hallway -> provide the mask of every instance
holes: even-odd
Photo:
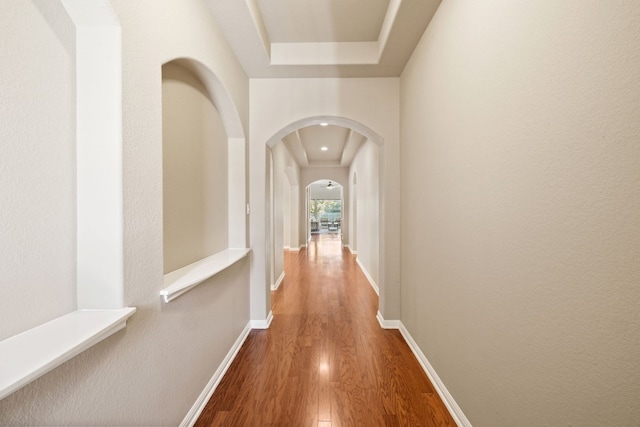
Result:
[[[455,426],[454,422],[417,361],[397,330],[383,330],[376,320],[377,296],[348,250],[342,248],[340,236],[336,234],[314,235],[306,250],[285,253],[285,278],[279,289],[272,293],[273,320],[270,329],[252,331],[198,420],[195,426],[316,426],[320,427],[357,426]]]

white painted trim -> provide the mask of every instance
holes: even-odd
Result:
[[[64,0],[62,4],[75,26],[76,110],[76,227],[77,234],[76,305],[78,310],[111,310],[124,308],[123,204],[122,103],[122,47],[121,26],[109,1]]]
[[[356,258],[356,262],[360,267],[365,276],[378,296],[379,296],[379,288],[365,267],[360,261],[359,258]]]
[[[292,252],[295,252],[300,251],[300,247],[294,247],[287,249]]]
[[[252,329],[268,329],[273,319],[273,315],[272,311],[269,311],[267,318],[268,319],[262,320],[251,320],[251,325]]]
[[[466,417],[459,406],[451,395],[433,367],[428,360],[426,356],[414,340],[402,322],[400,320],[399,325],[399,330],[410,348],[418,360],[446,407],[458,426],[463,427],[472,427],[472,425]]]
[[[285,273],[284,270],[276,281],[275,284],[271,285],[271,289],[272,291],[276,291],[278,289],[282,282],[285,276]]]
[[[380,312],[378,311],[376,317],[380,325],[383,329],[399,329],[400,327],[400,321],[398,320],[385,320]]]
[[[127,307],[116,310],[78,310],[65,315],[26,331],[8,338],[0,342],[0,400],[5,397],[115,333],[125,327],[127,320],[137,310],[133,307]]]
[[[222,362],[209,381],[181,423],[179,427],[192,427],[195,423],[228,369],[251,331],[251,322],[248,322],[246,326],[223,360]]]
[[[164,275],[164,288],[160,293],[165,303],[169,302],[237,262],[248,255],[251,249],[245,248],[238,248],[236,249],[227,249]]]
[[[284,246],[283,249],[285,251],[289,251],[290,249],[290,247],[288,246]]]
[[[351,246],[347,244],[343,246],[346,248],[347,248],[352,255],[357,255],[357,251],[354,250],[350,247]]]

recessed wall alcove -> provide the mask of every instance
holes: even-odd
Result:
[[[0,400],[123,328],[136,308],[125,306],[123,295],[122,160],[121,43],[120,25],[108,0],[69,0],[51,1],[33,0],[8,2],[4,25],[17,25],[16,37],[4,41],[3,47],[12,53],[16,60],[0,67],[3,97],[0,101],[0,116],[9,119],[1,128],[8,168],[0,168],[0,177],[10,191],[0,193],[3,209],[0,233],[3,237],[0,268],[1,289],[12,289],[3,294],[0,351]],[[33,55],[38,51],[46,51],[47,55]],[[20,226],[27,222],[33,223],[33,227]]]
[[[228,119],[219,108],[220,89],[214,76],[204,65],[190,59],[181,58],[164,64],[162,68],[163,142],[163,246],[164,288],[161,293],[166,303],[246,256],[244,199],[244,138],[228,138]]]

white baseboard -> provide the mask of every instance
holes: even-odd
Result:
[[[356,259],[357,264],[359,265],[362,271],[366,277],[376,293],[379,297],[379,288],[378,286],[372,278],[368,271],[360,261],[359,259]]]
[[[209,400],[236,356],[241,347],[251,331],[251,322],[249,322],[244,329],[223,360],[222,362],[211,378],[198,398],[181,423],[179,427],[192,427],[195,423]]]
[[[271,310],[268,314],[267,319],[263,320],[251,320],[251,328],[254,329],[268,329],[273,319],[273,314]]]
[[[292,252],[295,252],[300,251],[300,247],[294,247],[287,249]]]
[[[459,406],[451,395],[442,381],[437,374],[435,370],[401,321],[398,321],[399,325],[399,330],[410,348],[418,360],[423,369],[429,378],[434,387],[456,423],[460,427],[472,427],[471,423],[466,417]],[[381,319],[382,316],[378,313]]]
[[[272,291],[276,291],[278,289],[282,282],[285,276],[284,270],[276,281],[275,284],[271,285],[271,289]]]
[[[398,320],[385,320],[380,312],[378,311],[376,317],[380,325],[383,329],[400,329],[400,321]]]
[[[343,245],[350,251],[351,254],[356,255],[357,255],[357,251],[352,249],[348,244],[347,245]]]

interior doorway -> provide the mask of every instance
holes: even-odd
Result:
[[[376,285],[374,289],[385,289],[382,282],[378,287],[378,281],[384,276],[385,256],[394,258],[398,251],[381,251],[385,241],[390,240],[394,244],[399,233],[391,234],[388,240],[383,232],[384,212],[393,212],[399,204],[395,203],[390,210],[383,210],[385,180],[380,180],[380,173],[384,168],[384,141],[381,136],[362,124],[342,117],[322,117],[307,118],[290,124],[268,138],[266,145],[274,157],[274,175],[275,183],[272,194],[269,187],[269,163],[265,157],[265,176],[255,188],[264,189],[265,201],[265,216],[269,215],[273,203],[273,213],[284,220],[286,216],[283,212],[286,208],[286,194],[299,197],[298,202],[290,201],[291,213],[297,212],[297,218],[290,216],[290,229],[299,232],[293,246],[290,239],[288,251],[283,236],[279,245],[278,240],[288,228],[283,225],[281,230],[274,230],[276,243],[273,247],[267,242],[270,232],[267,222],[263,239],[256,239],[262,244],[267,243],[267,249],[273,253],[262,255],[255,253],[257,269],[264,265],[266,271],[253,272],[252,279],[263,282],[276,279],[270,289],[276,291],[281,283],[286,283],[284,265],[270,263],[270,256],[277,258],[286,253],[299,252],[299,256],[309,256],[309,244],[313,241],[312,237],[334,237],[357,258],[358,263]],[[349,140],[361,140],[348,166],[339,167],[326,160],[315,159],[311,164],[308,156],[296,155],[311,149],[322,150],[326,145],[294,143],[300,140],[299,130],[311,126],[322,127],[324,123],[350,128]],[[332,225],[332,234],[328,234],[329,223],[326,228],[327,234],[311,233],[313,218],[317,223],[317,231],[321,230],[322,217],[312,218],[310,204],[311,199],[324,200],[340,200],[340,226],[337,230]],[[311,196],[311,185],[324,184],[325,188],[329,187],[329,179],[335,189],[329,190],[341,195],[328,197]],[[357,229],[353,229],[351,203],[354,203],[351,187],[357,173]],[[293,178],[289,183],[298,183],[299,187],[292,186],[286,191],[279,191],[286,187],[285,174],[288,170]],[[359,251],[355,252],[350,243],[353,233],[359,233],[357,237]],[[252,226],[263,226],[263,221],[256,221],[253,214],[250,222]],[[272,294],[267,294],[264,300],[257,299],[256,304],[270,300]],[[274,276],[269,276],[270,268],[274,269]],[[254,205],[260,206],[258,199]],[[343,156],[337,162],[344,161]]]
[[[343,188],[338,182],[327,180],[318,180],[309,185],[307,193],[307,205],[309,237],[315,234],[335,234],[342,235],[344,215],[343,200]]]

